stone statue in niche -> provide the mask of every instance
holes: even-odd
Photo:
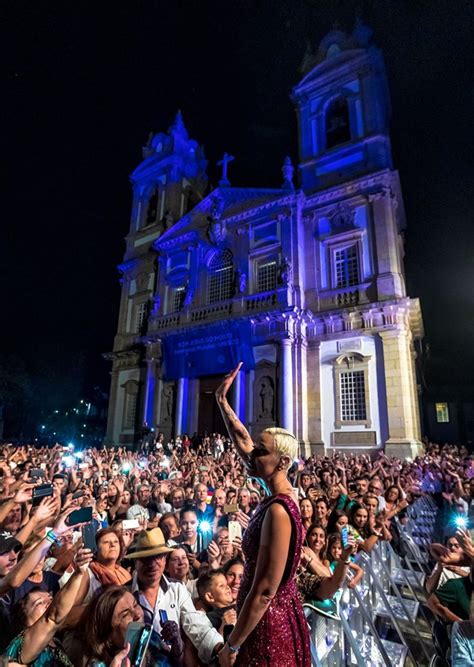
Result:
[[[227,234],[227,229],[224,221],[221,220],[224,207],[224,200],[218,196],[212,197],[212,203],[210,215],[208,217],[209,225],[207,231],[208,236],[211,243],[218,245],[223,242]]]
[[[169,210],[167,210],[164,215],[161,221],[162,226],[163,228],[163,232],[166,231],[171,228],[174,223],[174,219],[173,216]]]
[[[153,297],[152,302],[151,313],[152,317],[154,317],[158,316],[160,308],[161,303],[161,299],[159,294],[157,294]]]
[[[186,287],[185,291],[185,295],[184,299],[183,304],[184,307],[189,306],[192,302],[194,295],[194,289],[188,284]]]
[[[272,384],[270,378],[265,377],[261,379],[260,393],[259,391],[260,403],[260,418],[273,418],[274,410],[274,392]]]
[[[246,292],[247,284],[247,278],[246,274],[239,269],[236,272],[236,292],[240,294],[244,294]]]
[[[149,200],[148,204],[146,222],[147,224],[151,224],[156,221],[158,206],[158,188],[155,188]]]
[[[281,266],[280,271],[280,280],[281,284],[286,285],[290,285],[292,281],[292,267],[291,263],[287,257],[285,257]]]
[[[173,401],[174,393],[172,385],[168,385],[164,387],[162,396],[163,398],[163,408],[162,410],[165,420],[172,420]]]
[[[137,278],[136,281],[138,291],[143,291],[147,289],[148,287],[149,279],[149,275],[146,273],[140,273]]]

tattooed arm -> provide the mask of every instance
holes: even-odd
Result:
[[[245,463],[254,447],[253,442],[249,433],[227,401],[227,394],[230,388],[241,368],[242,361],[232,372],[225,376],[223,381],[216,391],[215,395],[230,437],[235,445],[240,456]]]

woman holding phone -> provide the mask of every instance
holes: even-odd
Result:
[[[294,490],[287,476],[289,470],[298,454],[298,442],[292,434],[282,428],[267,428],[259,435],[254,445],[250,435],[227,401],[227,394],[242,366],[241,362],[223,381],[216,391],[216,398],[228,431],[249,474],[263,480],[272,494],[260,503],[251,519],[242,541],[246,562],[237,602],[238,615],[237,622],[219,654],[220,666],[230,666],[237,655],[236,664],[247,667],[262,667],[267,664],[276,667],[309,667],[311,663],[307,625],[299,599],[295,578],[303,541],[303,531],[299,509],[294,499]]]

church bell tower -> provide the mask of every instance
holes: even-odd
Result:
[[[370,43],[371,29],[357,22],[352,34],[348,34],[336,28],[329,32],[320,43],[316,53],[307,52],[302,65],[304,77],[293,91],[293,100],[296,104],[299,126],[299,146],[302,187],[305,192],[332,186],[365,173],[392,167],[389,127],[390,110],[388,89],[382,52]]]

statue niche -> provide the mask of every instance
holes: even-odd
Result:
[[[259,390],[258,394],[259,398],[259,410],[258,419],[269,420],[274,420],[274,398],[275,394],[273,380],[268,376],[263,376],[259,381]]]
[[[158,211],[158,188],[155,188],[148,202],[146,221],[147,224],[152,224],[156,222],[157,215]]]
[[[277,425],[278,413],[277,396],[278,398],[277,385],[277,371],[275,363],[267,359],[261,359],[257,364],[254,371],[253,392],[253,418],[250,427],[255,434],[263,429]]]

